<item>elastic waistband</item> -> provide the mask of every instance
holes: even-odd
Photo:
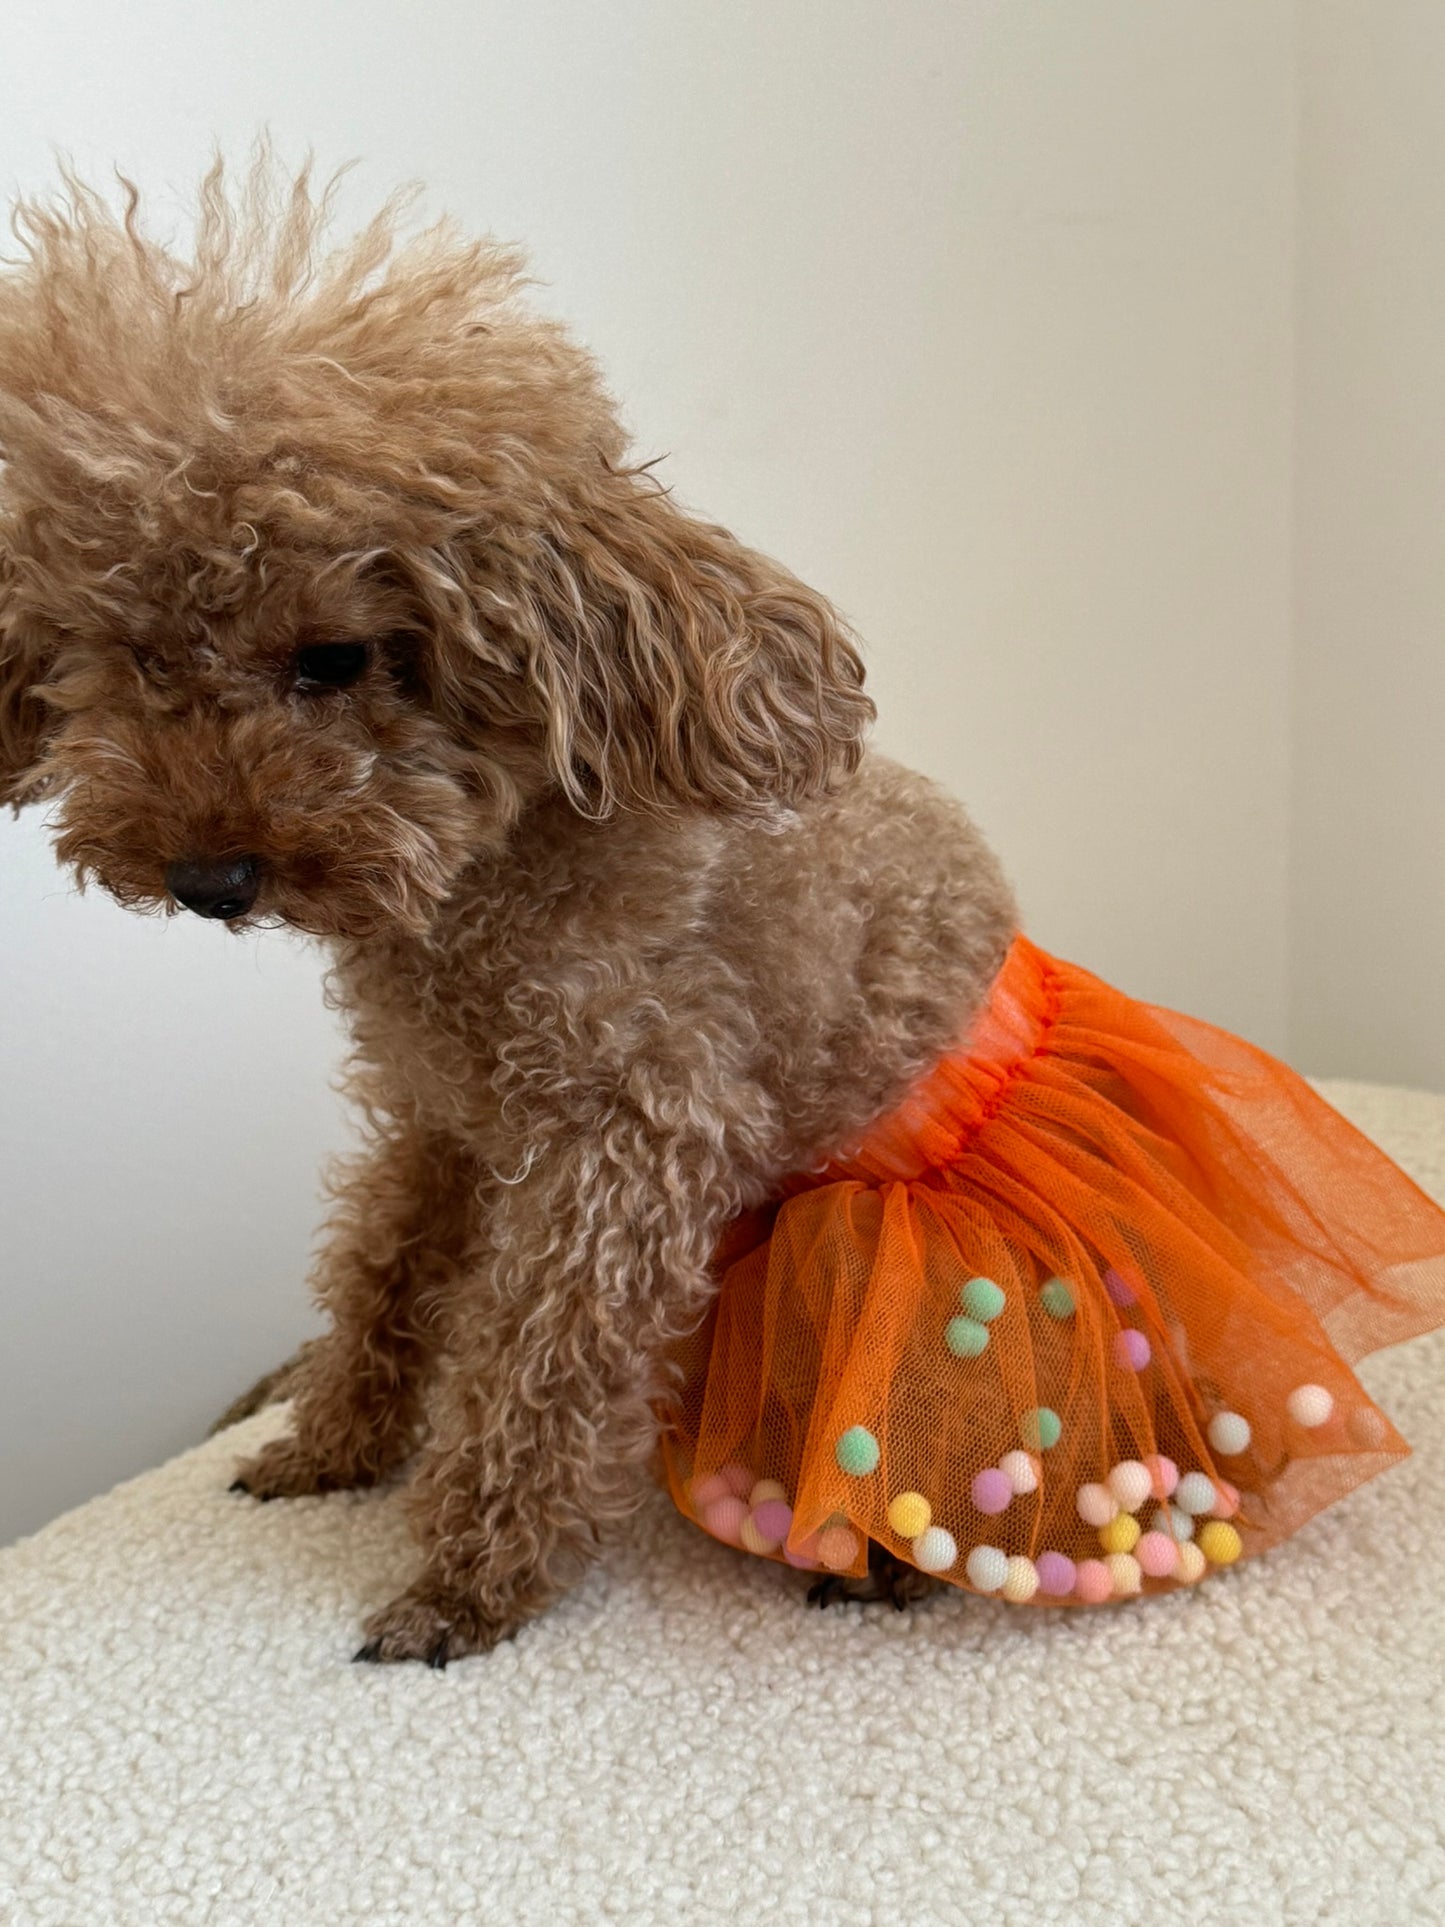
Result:
[[[913,1088],[893,1110],[872,1126],[858,1146],[830,1164],[818,1182],[852,1179],[870,1183],[912,1179],[955,1162],[978,1131],[999,1108],[1010,1085],[1029,1061],[1044,1051],[1059,1011],[1064,978],[1060,965],[1021,934],[1016,936],[984,1005],[961,1040]]]

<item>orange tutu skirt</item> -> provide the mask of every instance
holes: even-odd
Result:
[[[1445,1213],[1286,1067],[1232,1035],[1131,999],[1019,937],[972,1032],[847,1156],[788,1185],[783,1200],[734,1224],[719,1256],[720,1290],[705,1324],[679,1351],[676,1389],[663,1408],[663,1465],[676,1505],[718,1539],[799,1567],[860,1575],[869,1543],[956,1586],[1022,1603],[1091,1603],[1172,1589],[1269,1547],[1409,1449],[1349,1369],[1363,1355],[1445,1323]]]

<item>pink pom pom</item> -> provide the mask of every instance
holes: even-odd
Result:
[[[741,1499],[748,1499],[754,1483],[754,1475],[746,1468],[736,1464],[731,1464],[723,1467],[717,1475],[724,1483],[728,1492]]]
[[[1087,1603],[1101,1603],[1109,1599],[1114,1592],[1113,1577],[1107,1565],[1098,1560],[1085,1560],[1077,1566],[1075,1590],[1079,1598]]]
[[[1172,1496],[1178,1485],[1180,1476],[1177,1465],[1170,1458],[1160,1455],[1152,1455],[1145,1458],[1143,1462],[1150,1475],[1152,1492],[1155,1499],[1165,1500]]]
[[[1106,1292],[1113,1303],[1122,1308],[1134,1305],[1137,1301],[1137,1294],[1132,1285],[1116,1269],[1110,1268],[1104,1273],[1104,1281]]]
[[[1149,1363],[1152,1355],[1149,1340],[1142,1331],[1132,1328],[1128,1328],[1115,1333],[1111,1352],[1118,1369],[1142,1372]]]
[[[818,1550],[821,1563],[834,1571],[845,1571],[856,1562],[860,1551],[860,1542],[854,1532],[846,1526],[828,1526],[820,1533],[818,1539]]]
[[[786,1539],[792,1523],[792,1508],[783,1500],[771,1499],[757,1506],[752,1514],[753,1522],[762,1538],[776,1542]]]
[[[1227,1520],[1233,1518],[1239,1509],[1240,1497],[1239,1490],[1224,1480],[1215,1479],[1216,1500],[1212,1510],[1213,1517]]]
[[[1053,1597],[1065,1597],[1075,1589],[1078,1570],[1073,1560],[1056,1551],[1045,1551],[1037,1558],[1036,1565],[1040,1592]]]
[[[972,1495],[975,1506],[984,1514],[999,1514],[1008,1507],[1014,1496],[1014,1489],[1005,1473],[997,1468],[989,1468],[978,1473],[972,1483]]]
[[[800,1541],[796,1548],[784,1546],[782,1556],[789,1565],[797,1569],[816,1570],[819,1564],[817,1534],[810,1534]]]
[[[728,1496],[715,1501],[706,1508],[702,1516],[703,1525],[712,1535],[728,1543],[736,1545],[740,1543],[743,1523],[747,1515],[747,1509],[742,1497]]]
[[[1163,1578],[1173,1574],[1179,1562],[1178,1547],[1170,1536],[1157,1530],[1145,1533],[1134,1546],[1133,1555],[1143,1572],[1150,1577]]]
[[[731,1490],[724,1479],[718,1474],[713,1474],[692,1483],[690,1490],[692,1504],[700,1514],[718,1500],[731,1496]]]
[[[1096,1528],[1101,1528],[1109,1524],[1117,1515],[1120,1509],[1117,1501],[1105,1485],[1097,1483],[1087,1483],[1079,1487],[1076,1502],[1079,1517],[1085,1523]]]

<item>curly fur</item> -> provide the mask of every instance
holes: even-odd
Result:
[[[325,248],[329,195],[261,160],[237,196],[211,171],[189,259],[147,237],[130,189],[122,217],[74,179],[58,201],[17,210],[22,256],[0,282],[0,797],[53,799],[60,859],[129,906],[172,911],[164,873],[176,858],[257,856],[263,884],[252,915],[324,937],[355,1044],[352,1086],[367,1127],[364,1151],[344,1168],[315,1284],[331,1325],[297,1370],[294,1434],[242,1469],[240,1483],[262,1498],[370,1483],[419,1453],[410,1483],[421,1573],[368,1627],[370,1656],[446,1658],[504,1638],[570,1582],[635,1493],[669,1345],[707,1306],[715,1241],[729,1218],[858,1135],[960,1033],[1003,959],[1015,913],[996,863],[954,802],[862,746],[871,711],[855,646],[830,605],[772,561],[685,512],[635,464],[591,358],[522,303],[519,256],[440,226],[399,241],[396,202],[345,247]],[[367,672],[353,688],[310,694],[295,685],[297,648],[343,639],[371,644]]]

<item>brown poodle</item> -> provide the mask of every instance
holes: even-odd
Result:
[[[351,1086],[367,1126],[366,1149],[347,1165],[314,1285],[331,1321],[295,1384],[294,1431],[242,1467],[240,1484],[263,1499],[372,1484],[420,1450],[409,1490],[422,1567],[367,1627],[368,1657],[444,1660],[504,1639],[570,1584],[635,1496],[672,1345],[706,1310],[722,1228],[869,1126],[960,1033],[1004,959],[1016,918],[1000,869],[955,802],[863,746],[871,714],[858,656],[835,610],[776,563],[684,511],[635,463],[594,363],[557,325],[520,305],[518,255],[441,227],[399,243],[393,205],[344,248],[324,250],[328,197],[259,165],[238,200],[211,171],[190,260],[164,249],[82,184],[16,215],[23,254],[0,283],[0,798],[53,799],[60,859],[128,906],[295,927],[323,939],[356,1046]]]

